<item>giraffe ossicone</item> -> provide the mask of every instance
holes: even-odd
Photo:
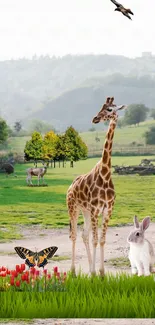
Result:
[[[93,123],[98,123],[106,120],[110,121],[103,149],[102,158],[94,167],[91,171],[86,174],[77,177],[70,186],[67,192],[67,199],[68,211],[70,218],[70,237],[72,241],[72,258],[71,271],[75,273],[75,248],[77,233],[77,222],[80,211],[82,212],[84,219],[84,226],[82,234],[83,241],[86,249],[89,265],[89,270],[91,274],[95,274],[96,270],[95,266],[96,262],[96,248],[99,240],[100,246],[100,274],[104,276],[104,246],[106,238],[106,233],[109,220],[111,216],[115,198],[115,193],[111,175],[111,156],[114,133],[118,118],[117,111],[126,108],[124,105],[118,106],[114,103],[114,97],[107,97],[106,101],[97,115],[92,120]],[[102,214],[102,221],[100,237],[98,239],[98,216]],[[89,242],[89,236],[91,230],[92,232],[93,255],[91,252]]]

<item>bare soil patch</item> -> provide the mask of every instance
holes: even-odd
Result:
[[[15,252],[14,249],[15,246],[22,246],[30,249],[34,251],[36,250],[38,251],[44,248],[55,245],[58,246],[58,251],[55,253],[61,257],[65,256],[65,259],[61,261],[49,261],[47,268],[50,270],[57,265],[61,271],[66,271],[70,270],[71,260],[71,241],[69,238],[69,229],[43,229],[39,227],[33,226],[35,227],[29,227],[21,228],[21,233],[25,238],[18,240],[13,240],[7,243],[0,243],[0,265],[6,266],[13,269],[15,265],[24,262]],[[105,268],[106,272],[111,272],[115,274],[117,272],[125,272],[130,273],[130,267],[123,260],[127,258],[128,252],[127,236],[132,228],[132,226],[124,226],[122,227],[109,227],[107,233],[107,237],[105,247]],[[87,259],[86,252],[81,235],[81,228],[79,228],[78,233],[76,247],[76,271],[80,270],[85,273],[89,272]],[[152,223],[149,228],[146,232],[146,236],[152,243],[155,248],[155,223]],[[99,267],[100,257],[99,245],[97,248],[96,270],[98,271]]]

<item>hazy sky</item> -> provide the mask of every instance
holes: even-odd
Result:
[[[152,51],[155,55],[155,0],[123,0],[122,4],[127,7],[131,8],[135,14],[132,21],[131,21],[118,12],[114,12],[115,7],[110,0],[0,0],[0,60],[22,57],[31,57],[35,54],[40,55],[57,55],[62,56],[66,54],[84,54],[91,53],[102,54],[106,53],[111,54],[118,54],[131,57],[140,56],[142,51]]]

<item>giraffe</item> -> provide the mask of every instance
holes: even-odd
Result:
[[[70,238],[72,241],[72,258],[71,271],[75,274],[75,248],[77,233],[77,222],[80,210],[82,212],[84,219],[84,226],[82,234],[83,241],[86,249],[89,265],[89,270],[92,275],[96,274],[95,266],[96,258],[96,249],[98,242],[98,216],[102,214],[102,221],[100,239],[99,238],[100,246],[100,275],[104,277],[104,246],[106,238],[106,233],[109,220],[111,216],[115,198],[114,186],[111,177],[111,157],[113,138],[118,116],[116,112],[120,109],[126,108],[123,106],[116,106],[114,103],[114,97],[107,97],[106,101],[97,115],[93,118],[92,123],[98,123],[101,121],[110,121],[105,141],[101,160],[99,161],[91,171],[86,174],[77,177],[70,186],[67,192],[67,199],[68,211],[70,218]],[[89,239],[90,229],[92,233],[93,257],[91,254],[89,243]]]

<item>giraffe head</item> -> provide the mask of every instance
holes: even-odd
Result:
[[[116,112],[122,109],[127,107],[124,105],[118,106],[113,103],[114,101],[114,97],[107,97],[106,101],[103,105],[101,109],[97,115],[93,118],[92,123],[98,124],[97,123],[101,122],[99,121],[104,121],[114,119],[112,120],[117,120],[118,116]]]

